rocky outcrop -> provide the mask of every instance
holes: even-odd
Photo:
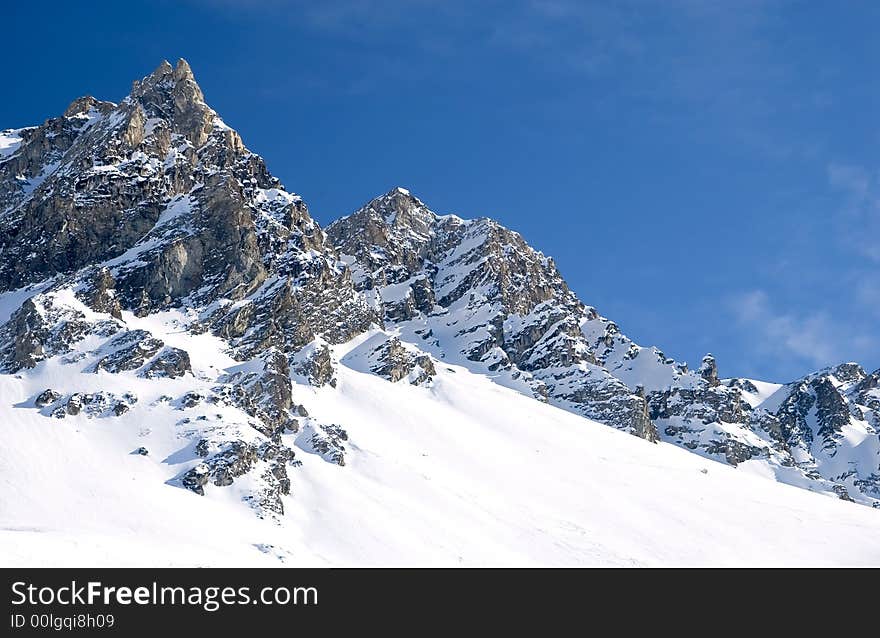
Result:
[[[126,413],[137,403],[138,399],[134,393],[126,393],[122,395],[106,392],[83,393],[77,392],[66,396],[48,389],[34,398],[34,405],[45,415],[60,419],[68,417],[81,415],[91,418],[119,417]]]
[[[326,461],[335,465],[344,466],[346,449],[343,443],[348,440],[348,434],[342,427],[336,424],[323,424],[311,419],[307,419],[297,438],[297,445],[306,451],[320,456]]]
[[[805,482],[811,482],[816,490],[830,492],[844,499],[880,506],[880,435],[867,416],[872,413],[859,389],[868,376],[858,365],[849,363],[815,373],[780,388],[765,400],[754,406],[745,398],[759,393],[758,387],[750,380],[734,379],[713,385],[718,373],[713,363],[701,367],[699,381],[652,393],[649,398],[652,419],[658,424],[663,439],[713,458],[720,458],[733,465],[754,459],[764,461],[777,468],[784,468]]]
[[[34,401],[35,406],[39,408],[45,407],[58,401],[63,396],[50,388],[45,390],[36,397]]]
[[[293,358],[294,362],[292,368],[294,373],[305,382],[317,388],[329,384],[332,388],[337,386],[336,371],[328,343],[321,341],[316,341],[302,349]]]
[[[181,59],[174,68],[166,62],[134,86],[131,95],[118,105],[86,98],[75,102],[64,116],[27,132],[17,151],[0,164],[0,254],[0,291],[87,267],[80,296],[91,309],[119,318],[122,308],[142,315],[186,302],[208,306],[221,299],[235,308],[221,305],[208,317],[208,325],[239,348],[246,359],[273,345],[303,346],[320,335],[332,343],[343,341],[381,320],[362,298],[355,294],[349,275],[299,197],[290,194],[206,103],[187,63]],[[34,358],[21,343],[15,365],[28,365]]]
[[[269,442],[257,444],[239,440],[217,444],[202,439],[195,447],[204,460],[182,475],[179,480],[182,486],[200,495],[204,495],[209,484],[218,487],[225,487],[233,484],[241,476],[257,472],[259,477],[259,489],[247,496],[261,516],[276,514],[283,515],[284,511],[282,497],[290,493],[291,483],[287,473],[287,467],[294,457],[294,450]]]
[[[106,371],[112,373],[118,373],[140,369],[149,360],[163,348],[164,342],[147,331],[138,329],[124,331],[107,343],[102,350],[107,353],[98,360],[94,367],[94,372]]]
[[[13,313],[8,322],[0,327],[0,371],[9,373],[35,367],[40,361],[53,356],[62,355],[70,351],[73,345],[89,334],[108,335],[118,330],[118,324],[113,320],[89,322],[81,310],[60,300],[55,291],[40,293],[25,301],[20,308]]]
[[[391,337],[371,351],[370,355],[371,367],[372,372],[387,379],[392,382],[396,382],[405,379],[412,385],[424,385],[437,373],[431,357],[410,346],[404,346],[398,338]]]
[[[140,375],[147,378],[176,378],[181,377],[188,373],[192,373],[191,361],[188,353],[182,349],[166,346],[145,366]]]
[[[715,359],[711,354],[708,354],[703,357],[700,367],[698,371],[701,377],[711,388],[719,385],[717,365]]]
[[[237,370],[220,380],[226,384],[217,388],[218,395],[232,404],[241,408],[259,421],[258,430],[275,443],[280,443],[280,437],[286,430],[295,431],[297,427],[294,416],[291,394],[290,368],[286,357],[278,349],[269,349],[258,358],[244,364]]]
[[[83,282],[77,292],[77,296],[90,308],[99,313],[105,313],[117,319],[122,319],[122,309],[116,294],[116,283],[110,270],[105,267],[86,270],[82,278]]]

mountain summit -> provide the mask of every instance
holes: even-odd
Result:
[[[104,462],[129,467],[132,452],[158,484],[245,503],[261,517],[279,521],[296,500],[301,453],[322,463],[299,474],[313,499],[328,472],[355,472],[375,454],[348,434],[363,419],[381,429],[375,410],[410,428],[399,436],[423,437],[422,423],[437,423],[417,405],[501,424],[505,401],[550,422],[564,421],[578,440],[603,424],[653,443],[663,442],[703,457],[841,499],[880,507],[880,371],[869,374],[855,363],[838,365],[787,384],[720,377],[721,366],[708,354],[695,372],[655,348],[640,346],[571,290],[552,260],[495,220],[437,214],[405,188],[396,187],[322,230],[299,195],[290,193],[208,104],[186,61],[164,62],[118,104],[83,96],[61,115],[37,126],[0,132],[0,410],[31,414],[34,423],[83,428],[100,441]],[[477,462],[506,452],[485,448],[476,429],[453,450]],[[667,446],[639,442],[637,458],[667,458]],[[118,423],[111,439],[97,424]],[[486,400],[468,400],[466,386]]]

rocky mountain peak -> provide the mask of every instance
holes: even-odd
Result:
[[[395,187],[385,194],[371,200],[360,212],[362,216],[368,216],[374,220],[379,220],[391,228],[409,231],[419,236],[426,236],[430,234],[432,224],[436,221],[437,217],[427,206],[407,189],[400,187]]]
[[[221,190],[238,202],[255,194],[240,192],[242,185],[267,189],[277,185],[260,160],[247,151],[236,133],[224,125],[207,104],[188,64],[183,59],[174,67],[164,61],[154,72],[134,84],[132,93],[118,105],[88,96],[75,100],[63,114],[27,131],[12,153],[6,153],[0,164],[0,249],[10,257],[0,264],[0,290],[14,288],[120,255],[151,230],[172,200],[201,184],[217,198]],[[215,214],[229,208],[213,206]]]
[[[356,283],[359,287],[368,289],[378,285],[402,281],[421,268],[425,261],[434,259],[436,255],[446,244],[447,234],[442,230],[457,224],[446,218],[440,218],[408,190],[401,187],[397,187],[373,199],[352,214],[335,221],[327,227],[328,238],[344,258],[350,261],[357,260],[357,264],[353,269]]]
[[[208,480],[224,487],[243,474],[254,474],[262,486],[252,498],[273,512],[283,511],[280,498],[290,490],[285,468],[293,452],[281,443],[281,434],[296,430],[290,399],[291,378],[287,363],[312,342],[324,343],[309,363],[321,380],[330,363],[327,345],[349,340],[381,321],[352,286],[351,277],[298,196],[286,191],[265,165],[208,106],[188,64],[181,59],[174,68],[167,61],[134,85],[131,94],[118,105],[88,97],[77,99],[64,115],[31,129],[3,132],[5,154],[0,159],[0,293],[37,283],[0,328],[0,372],[13,372],[66,358],[60,365],[75,365],[82,374],[136,374],[140,379],[193,377],[193,367],[187,343],[174,346],[145,329],[135,328],[131,319],[167,310],[181,333],[212,333],[221,340],[224,356],[251,363],[228,375],[211,370],[213,405],[235,406],[236,415],[223,437],[209,428],[197,447],[203,461],[178,478],[181,485],[201,494]],[[43,392],[46,401],[65,401],[51,410],[57,415],[126,413],[136,400],[76,391],[67,396]],[[325,434],[320,423],[303,423],[310,439],[341,465],[341,428]],[[177,398],[185,409],[193,408],[208,396],[204,387]]]
[[[175,65],[171,65],[168,60],[163,60],[155,70],[140,80],[133,83],[132,94],[142,94],[147,92],[148,88],[163,85],[168,88],[172,87],[178,84],[186,84],[190,83],[194,85],[198,95],[201,95],[201,90],[197,83],[193,71],[186,59],[180,58]]]
[[[238,135],[206,104],[188,64],[183,59],[174,67],[164,61],[154,72],[134,84],[133,93],[117,106],[82,97],[68,111],[88,115],[57,119],[33,130],[0,164],[0,206],[7,212],[0,220],[0,250],[10,257],[0,264],[0,292],[97,264],[109,267],[121,306],[144,316],[157,308],[177,305],[198,290],[198,303],[212,301],[222,294],[236,301],[257,291],[265,282],[274,302],[299,317],[290,321],[291,330],[298,329],[297,344],[310,339],[331,319],[337,328],[350,323],[334,316],[334,308],[325,308],[315,324],[304,320],[295,300],[307,286],[314,295],[333,289],[353,304],[347,312],[359,314],[358,299],[351,297],[350,281],[300,198],[284,190],[259,157],[247,151]],[[265,320],[278,340],[285,324],[277,321],[281,309],[254,317],[254,303],[247,303],[228,322],[223,311],[212,318],[229,337],[237,337],[239,327]],[[253,330],[257,349],[270,334]]]

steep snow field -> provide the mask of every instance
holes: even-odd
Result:
[[[281,523],[258,519],[232,488],[208,488],[204,498],[167,482],[193,461],[185,438],[150,400],[176,383],[196,387],[200,380],[139,380],[133,376],[80,373],[55,361],[43,362],[27,376],[0,375],[4,443],[0,449],[0,566],[19,565],[240,565],[266,566],[365,565],[523,566],[780,565],[880,565],[880,512],[768,480],[664,444],[656,445],[538,402],[459,367],[439,363],[432,387],[417,387],[346,367],[347,353],[369,338],[368,334],[333,351],[340,363],[337,388],[294,385],[294,398],[320,420],[342,424],[350,434],[344,468],[298,449],[302,467],[291,470],[292,488]],[[49,385],[61,389],[133,390],[139,394],[139,403],[121,419],[51,418],[24,404]],[[210,365],[231,366],[211,337],[182,337]],[[155,322],[149,327],[170,341],[169,328]],[[150,447],[149,457],[130,453],[141,444]]]

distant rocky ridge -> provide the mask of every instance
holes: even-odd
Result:
[[[298,465],[294,448],[344,466],[348,437],[343,424],[319,422],[296,399],[297,387],[336,388],[334,345],[372,334],[346,357],[347,364],[396,382],[428,388],[439,364],[459,364],[530,396],[652,441],[665,441],[728,464],[762,462],[779,480],[880,507],[880,370],[869,375],[856,364],[842,364],[782,386],[743,379],[720,379],[715,359],[708,354],[696,372],[666,357],[659,349],[639,346],[572,292],[550,258],[531,248],[520,235],[491,220],[438,215],[405,189],[396,188],[322,230],[300,197],[287,191],[206,102],[187,62],[166,63],[135,85],[119,105],[86,97],[75,100],[63,115],[39,126],[0,132],[0,291],[22,301],[0,328],[0,373],[22,374],[52,359],[86,374],[132,375],[140,379],[170,380],[179,393],[155,404],[191,415],[177,420],[193,450],[191,467],[179,477],[178,485],[196,492],[248,483],[245,498],[265,517],[283,514],[283,497],[296,489],[287,470]],[[32,403],[48,417],[104,416],[126,420],[130,409],[149,409],[136,397],[94,393],[62,394],[47,387]],[[194,351],[150,331],[141,320],[173,321],[182,332],[219,338],[236,365],[209,373]]]
[[[618,326],[578,300],[549,258],[529,247],[519,235],[490,219],[464,220],[452,215],[437,215],[404,188],[396,188],[328,227],[326,233],[352,271],[354,283],[385,321],[385,326],[438,359],[458,363],[542,400],[653,441],[662,440],[734,466],[753,459],[765,461],[780,480],[880,507],[880,431],[878,427],[878,371],[869,375],[856,364],[843,364],[783,386],[737,379],[719,380],[716,360],[708,354],[695,372],[665,356],[659,349],[641,347],[620,332]]]

